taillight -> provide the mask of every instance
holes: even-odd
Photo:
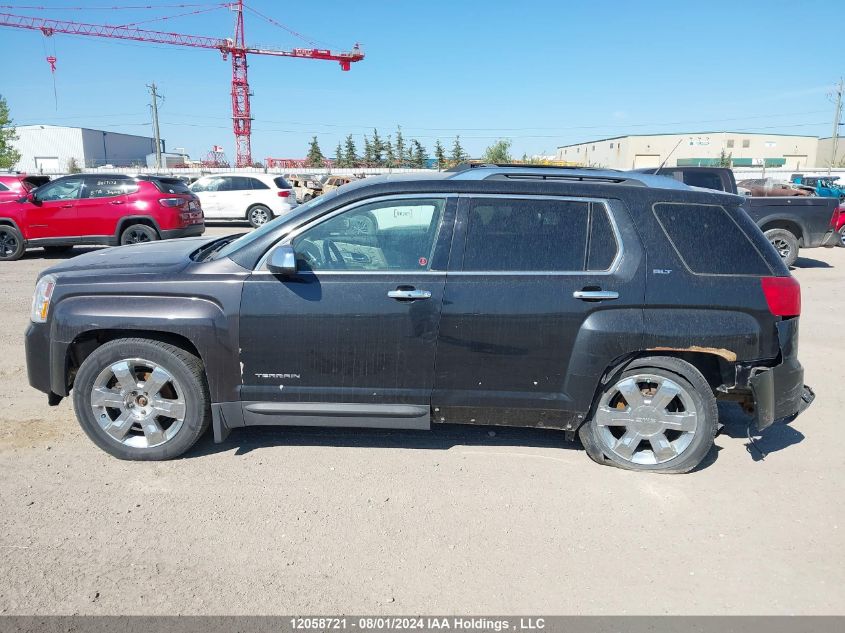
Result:
[[[830,224],[830,228],[834,228],[835,229],[839,221],[841,214],[845,211],[845,207],[842,206],[844,205],[840,205],[835,208],[831,218]]]
[[[166,207],[179,207],[185,205],[187,202],[187,200],[180,198],[163,198],[159,200],[159,205]]]
[[[801,298],[800,285],[796,279],[791,277],[761,277],[762,288],[770,311],[774,316],[789,317],[799,316],[801,311]]]
[[[291,191],[287,190],[278,190],[278,192],[277,193],[279,197],[285,198],[289,197]]]

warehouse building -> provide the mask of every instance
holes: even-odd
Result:
[[[17,140],[12,143],[22,156],[14,169],[30,173],[68,173],[74,165],[79,168],[107,166],[122,167],[145,166],[147,154],[155,153],[155,139],[148,137],[84,128],[46,125],[30,125],[16,127]],[[162,152],[166,145],[162,139]]]
[[[734,132],[723,131],[674,134],[632,135],[607,138],[577,144],[557,147],[556,160],[572,162],[582,165],[622,169],[657,167],[668,157],[667,166],[710,166],[719,165],[724,157],[730,156],[732,167],[778,167],[795,170],[822,166],[819,162],[819,138],[812,136]]]
[[[834,139],[830,137],[819,139],[818,160],[818,167],[845,167],[845,137],[839,137],[836,141],[836,157],[833,156],[834,148]]]

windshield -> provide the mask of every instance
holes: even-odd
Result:
[[[214,254],[211,259],[217,259],[228,256],[247,245],[274,231],[281,225],[298,215],[309,210],[328,199],[330,194],[316,198],[295,207],[290,211],[273,219],[252,232],[243,235],[237,239],[230,242]]]

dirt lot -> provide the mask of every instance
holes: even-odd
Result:
[[[19,262],[0,264],[2,330],[0,334],[0,613],[79,614],[501,613],[610,614],[845,614],[845,530],[842,342],[842,316],[845,312],[845,249],[806,251],[795,272],[804,292],[801,350],[807,380],[817,391],[817,402],[791,426],[772,429],[761,443],[769,457],[759,462],[746,449],[741,413],[730,407],[721,410],[727,429],[704,468],[685,476],[649,476],[594,466],[580,448],[552,432],[445,426],[428,433],[344,430],[268,429],[235,432],[219,447],[207,437],[184,459],[167,463],[124,463],[96,449],[77,426],[68,399],[55,409],[27,384],[22,341],[36,274],[52,262],[35,251]]]

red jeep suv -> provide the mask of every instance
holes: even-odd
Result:
[[[204,232],[204,216],[198,199],[181,179],[155,176],[135,176],[104,174],[91,175],[82,174],[60,177],[11,201],[0,201],[0,260],[19,259],[27,248],[42,247],[49,251],[65,251],[76,245],[114,245],[199,235]]]

